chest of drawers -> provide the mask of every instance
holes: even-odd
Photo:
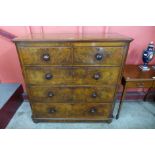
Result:
[[[115,95],[122,76],[122,71],[126,57],[129,45],[132,40],[131,38],[126,37],[114,34],[97,34],[82,35],[84,36],[70,34],[52,35],[48,34],[44,35],[38,34],[14,39],[17,49],[26,86],[26,88],[32,111],[32,118],[34,122],[69,121],[106,121],[110,122],[112,119],[112,115],[114,107]]]

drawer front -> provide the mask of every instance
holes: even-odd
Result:
[[[68,85],[72,84],[85,85],[92,85],[111,84],[116,84],[117,82],[118,77],[120,68],[118,67],[26,67],[25,69],[27,82],[30,84],[55,84]]]
[[[115,87],[114,86],[96,87],[53,87],[35,86],[30,86],[29,89],[30,95],[30,99],[33,101],[38,102],[45,101],[43,102],[60,103],[97,103],[108,102],[112,102],[115,91]]]
[[[123,54],[123,52],[124,48],[122,47],[76,47],[78,48],[74,48],[74,64],[75,64],[82,65],[80,64],[89,65],[121,65]]]
[[[136,82],[138,81],[129,81],[131,82],[127,82],[127,87],[130,88],[130,87],[133,88],[149,88],[153,86],[153,82],[151,81],[142,81]]]
[[[32,106],[33,113],[34,117],[39,118],[78,118],[96,119],[108,118],[110,115],[110,111],[111,113],[112,105],[109,103],[103,104],[96,104],[92,103],[86,104],[67,104],[59,103],[61,104],[54,103],[50,103],[46,104],[42,103],[33,103]]]
[[[52,47],[48,48],[36,47],[21,47],[23,48],[19,48],[19,53],[21,57],[22,61],[24,64],[25,65],[65,65],[72,64],[73,58],[72,49],[68,47]]]
[[[75,68],[74,71],[74,80],[76,84],[80,84],[83,85],[81,84],[92,85],[102,85],[100,84],[107,85],[113,85],[117,83],[117,81],[120,69],[119,67],[88,67],[86,68]]]
[[[72,84],[73,82],[72,72],[72,68],[62,67],[58,68],[60,67],[26,67],[25,69],[26,75],[26,79],[29,85],[30,84],[40,84],[44,85],[53,84]]]

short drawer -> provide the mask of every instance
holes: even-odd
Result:
[[[34,117],[39,118],[76,118],[83,119],[81,118],[94,119],[101,119],[108,118],[110,115],[112,107],[112,104],[108,103],[96,104],[92,103],[86,104],[66,104],[60,103],[62,104],[52,103],[45,104],[43,103],[33,103],[32,105],[32,109]]]
[[[153,87],[153,81],[128,81],[126,86],[129,88],[131,87],[132,88],[148,88]]]
[[[58,84],[65,85],[77,84],[80,85],[95,85],[108,84],[112,85],[117,83],[119,73],[120,69],[119,67],[25,67],[26,77],[28,84],[51,84],[60,85]]]
[[[29,86],[30,100],[37,102],[42,102],[40,101],[55,103],[93,103],[112,102],[113,100],[114,95],[115,91],[115,86],[111,86],[97,87],[79,87],[75,86],[69,87],[65,87],[59,86],[61,87],[57,87],[47,86],[49,87],[41,86]]]
[[[122,47],[77,47],[75,48],[74,49],[74,64],[79,65],[83,64],[86,65],[121,65],[123,56],[123,52],[124,48]]]
[[[73,58],[72,48],[66,47],[33,47],[20,47],[19,49],[19,53],[21,58],[24,65],[65,65],[72,64],[73,62]]]

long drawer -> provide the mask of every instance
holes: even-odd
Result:
[[[97,103],[108,102],[112,102],[115,91],[115,86],[106,86],[98,87],[94,86],[84,87],[79,87],[75,86],[69,87],[65,87],[59,86],[61,87],[45,86],[29,86],[29,98],[33,101],[38,102],[45,101],[43,102],[60,103]]]
[[[47,85],[51,84],[56,85],[75,85],[73,84],[82,85],[106,85],[112,85],[117,83],[117,81],[119,74],[120,68],[118,67],[25,67],[26,79],[28,84],[39,84]]]
[[[78,47],[74,48],[70,47],[22,47],[20,48],[19,48],[22,61],[24,65],[121,65],[122,60],[123,56],[123,52],[124,48],[122,47]]]
[[[112,106],[113,105],[109,103],[93,104],[95,103],[83,104],[66,104],[60,103],[62,104],[52,103],[47,103],[49,104],[41,103],[33,103],[32,106],[33,113],[33,117],[38,118],[67,118],[92,119],[102,119],[111,117],[109,116],[111,112]]]

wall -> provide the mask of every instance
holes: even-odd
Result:
[[[128,55],[126,63],[129,64],[138,64],[142,63],[141,58],[142,50],[147,46],[148,42],[153,41],[155,42],[155,27],[151,26],[121,26],[83,26],[85,27],[77,26],[42,26],[12,26],[0,26],[0,29],[7,31],[17,36],[21,36],[30,33],[94,33],[98,32],[102,33],[107,32],[115,32],[132,37],[134,40],[131,44]],[[15,46],[10,40],[0,36],[0,81],[3,82],[16,82],[23,83],[23,79],[22,76],[19,62]],[[155,63],[155,58],[152,62],[152,64]]]

